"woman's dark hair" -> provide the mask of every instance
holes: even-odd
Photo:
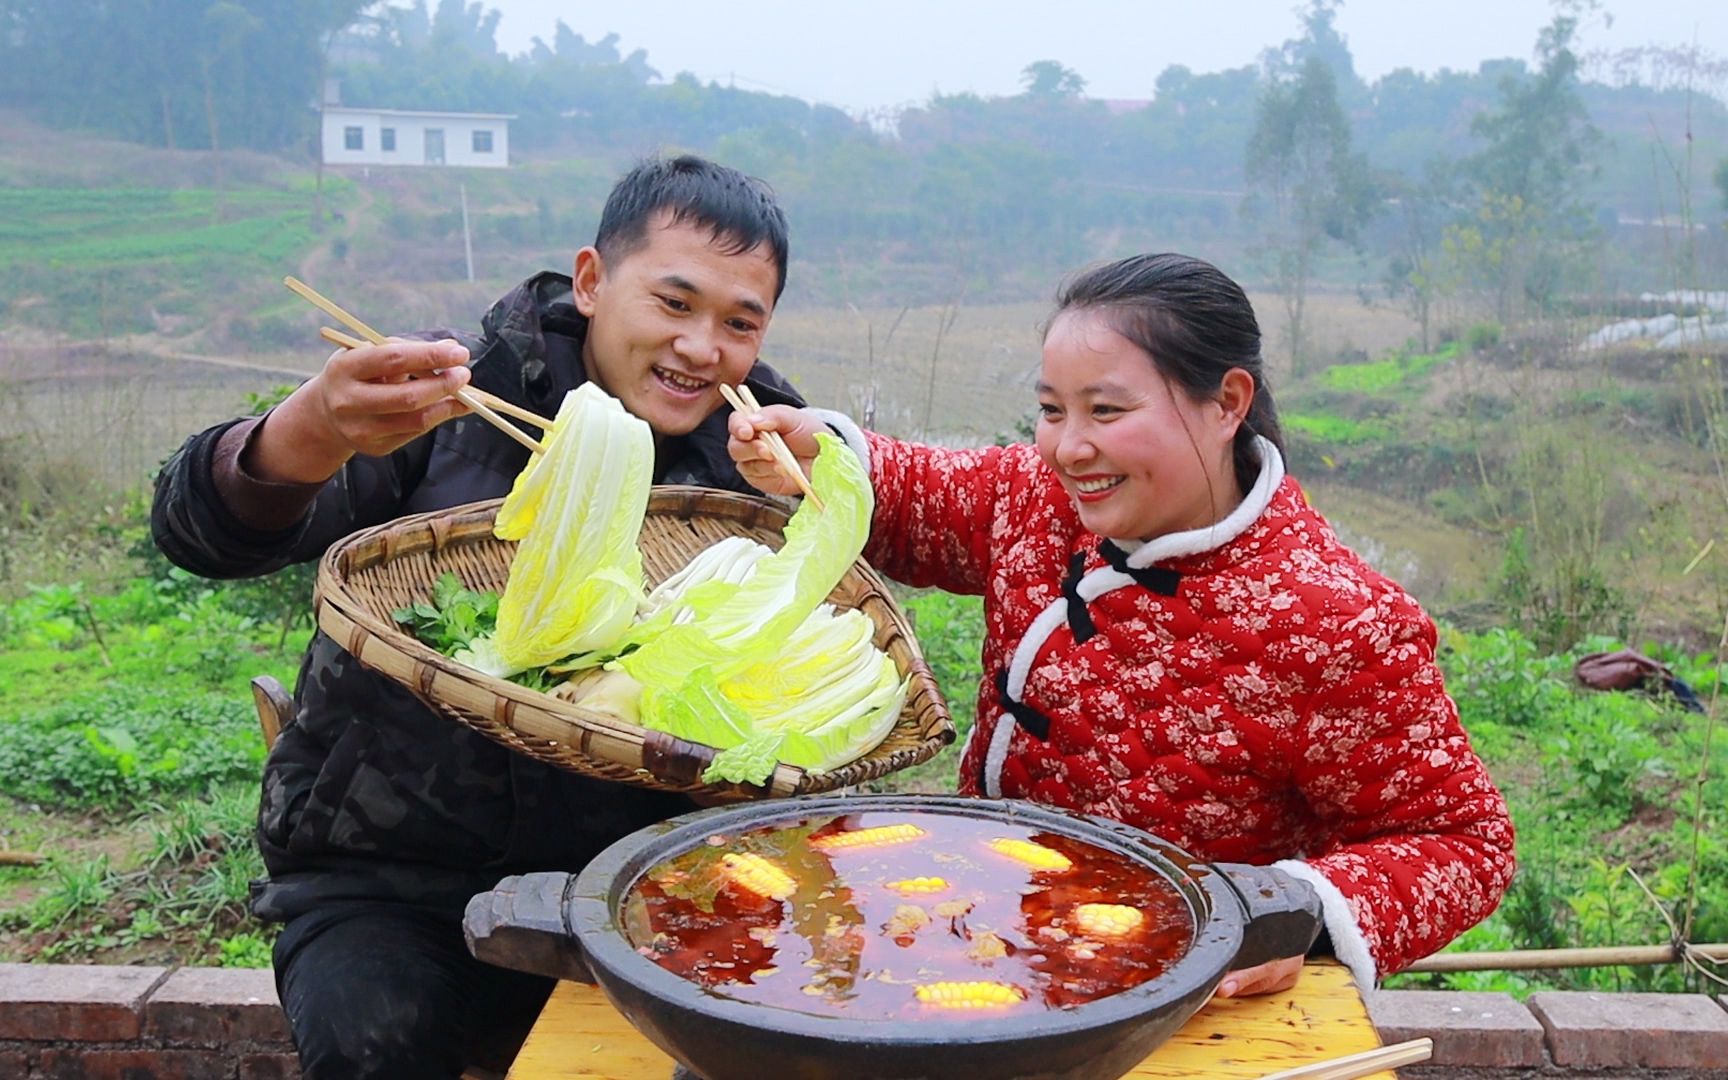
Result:
[[[727,167],[689,154],[668,159],[649,158],[641,162],[616,183],[605,205],[594,245],[607,260],[623,259],[644,244],[650,222],[661,210],[671,213],[672,222],[706,227],[727,254],[742,254],[765,244],[777,270],[776,302],[785,288],[789,255],[788,227],[784,214],[768,184]]]
[[[1162,253],[1134,256],[1081,272],[1059,290],[1056,315],[1071,310],[1095,310],[1102,314],[1116,332],[1145,352],[1159,372],[1197,401],[1216,400],[1225,373],[1239,367],[1253,377],[1254,395],[1249,413],[1235,436],[1233,462],[1238,483],[1245,494],[1259,475],[1259,460],[1252,443],[1255,435],[1263,436],[1283,452],[1282,435],[1261,352],[1261,334],[1250,302],[1238,284],[1211,264],[1180,254]]]

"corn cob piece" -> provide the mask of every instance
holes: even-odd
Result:
[[[1137,929],[1145,917],[1140,910],[1126,905],[1095,903],[1077,905],[1074,911],[1075,922],[1083,932],[1096,936],[1116,937],[1128,934]]]
[[[926,894],[944,891],[949,887],[949,883],[942,877],[920,876],[887,883],[887,887],[902,893],[913,894]]]
[[[918,826],[907,823],[890,825],[829,834],[813,839],[810,845],[824,851],[830,851],[905,842],[924,836],[926,832]]]
[[[1018,987],[1008,984],[985,981],[945,981],[916,986],[915,995],[920,1002],[942,1008],[959,1009],[978,1009],[999,1008],[1019,1003],[1024,1000],[1025,995]]]
[[[755,853],[732,854],[728,853],[721,858],[722,873],[733,883],[757,895],[774,900],[785,900],[796,890],[796,880],[771,861]]]
[[[1033,842],[1012,838],[998,838],[990,841],[989,846],[997,852],[1022,863],[1036,870],[1065,871],[1072,866],[1071,860],[1057,851]]]

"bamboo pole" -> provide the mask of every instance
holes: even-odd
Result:
[[[1516,970],[1608,966],[1630,966],[1681,962],[1680,950],[1674,945],[1621,946],[1540,950],[1485,951],[1435,954],[1418,961],[1404,970],[1408,972],[1453,972],[1487,970]],[[1692,953],[1714,960],[1728,961],[1728,944],[1692,945]]]
[[[45,856],[37,852],[8,850],[0,850],[0,866],[14,865],[23,866],[37,866],[45,861]]]

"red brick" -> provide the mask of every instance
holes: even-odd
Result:
[[[223,1047],[237,1042],[287,1046],[292,1038],[278,999],[272,973],[267,970],[210,968],[182,968],[175,972],[151,994],[145,1009],[145,1032],[174,1044]]]
[[[228,1080],[232,1073],[231,1062],[220,1052],[202,1051],[135,1049],[116,1050],[55,1049],[42,1051],[37,1072],[31,1075],[40,1080],[141,1080]]]
[[[1548,1046],[1555,1064],[1565,1066],[1728,1069],[1728,1015],[1704,994],[1611,993],[1550,991],[1533,994],[1526,1004],[1548,1032]]]
[[[29,1057],[24,1051],[8,1051],[0,1050],[0,1077],[21,1078],[30,1076]]]
[[[252,1054],[241,1058],[239,1076],[240,1080],[299,1080],[301,1073],[297,1056],[293,1054]]]
[[[145,967],[34,964],[0,964],[0,1039],[67,1040],[91,1042],[132,1040],[140,1034],[141,1005],[149,990],[167,974],[167,968]]]
[[[1505,993],[1434,991],[1379,991],[1366,995],[1367,1010],[1383,1041],[1388,1044],[1423,1037],[1434,1039],[1433,1065],[1508,1067],[1535,1067],[1543,1064],[1544,1029],[1525,1007]]]

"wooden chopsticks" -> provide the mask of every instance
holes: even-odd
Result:
[[[545,430],[550,430],[551,421],[478,388],[470,386],[456,390],[453,395],[474,412],[532,452],[543,453],[545,446],[504,419],[507,415]],[[355,337],[330,327],[320,328],[320,338],[344,348],[355,348],[367,343],[386,344],[385,337],[295,277],[287,275],[283,282],[288,288],[359,335]],[[779,433],[768,431],[761,433],[777,463],[819,510],[826,509]],[[729,384],[718,383],[721,394],[736,411],[760,412],[761,406],[747,384],[741,383],[735,388]]]
[[[760,433],[782,471],[795,482],[803,494],[813,502],[818,510],[825,510],[825,506],[810,484],[795,456],[777,432],[765,431]],[[737,412],[759,412],[761,407],[748,385],[742,382],[735,388],[723,382],[718,384],[721,394]]]
[[[289,276],[283,280],[287,287],[346,326],[370,344],[385,344],[388,340],[372,328],[344,310],[295,277]],[[543,453],[546,447],[539,441],[524,433],[493,409],[474,387],[462,387],[452,394],[475,413],[532,452]],[[322,337],[344,347],[355,347],[361,342],[341,334],[336,338],[321,330]],[[549,421],[537,417],[523,419],[543,428],[549,427]],[[494,401],[499,400],[490,395],[484,395]]]
[[[1355,1080],[1373,1073],[1429,1060],[1432,1054],[1432,1039],[1424,1037],[1337,1058],[1267,1074],[1260,1080]]]

